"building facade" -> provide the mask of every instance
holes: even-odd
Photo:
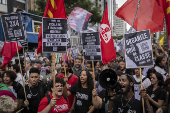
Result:
[[[8,9],[7,11],[7,0],[0,0],[0,15],[3,14],[7,13]]]

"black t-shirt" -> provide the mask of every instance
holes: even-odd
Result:
[[[150,93],[150,97],[155,101],[158,102],[158,100],[166,100],[166,94],[165,90],[161,87],[157,88],[151,95]],[[154,113],[156,112],[158,108],[150,102],[150,104],[153,108]],[[148,93],[148,90],[147,91]]]
[[[39,104],[41,100],[45,95],[46,91],[47,93],[47,87],[43,84],[45,83],[39,82],[37,87],[31,87],[27,85],[25,86],[26,94],[27,98],[29,102],[29,109],[28,111],[26,107],[22,112],[23,113],[37,113]],[[25,100],[25,98],[24,89],[22,88],[19,92],[18,98],[24,100]]]
[[[18,97],[19,90],[20,90],[24,87],[18,82],[14,81],[12,85],[14,90],[15,90],[16,95],[17,93],[17,99]]]
[[[134,96],[128,101],[123,99],[121,93],[119,96],[118,94],[114,100],[113,105],[113,113],[139,113],[143,113],[142,104],[142,102],[134,98]],[[125,111],[126,109],[126,112]]]
[[[76,93],[75,108],[74,106],[75,109],[75,113],[87,113],[92,106],[92,95],[89,96],[88,93],[88,88],[83,88],[81,87],[80,91],[77,91],[76,89],[78,84],[77,83],[75,84],[71,87],[69,91],[70,91],[71,95],[72,94]]]

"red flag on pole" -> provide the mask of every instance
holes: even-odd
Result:
[[[116,58],[116,54],[114,45],[112,36],[112,32],[110,26],[108,18],[108,13],[107,4],[106,2],[106,7],[104,13],[100,26],[99,33],[100,31],[101,46],[102,60],[104,64],[105,64],[112,60]]]
[[[45,11],[43,17],[56,18],[61,18],[65,19],[67,18],[66,13],[64,2],[64,0],[48,0],[46,6]],[[39,32],[38,41],[39,42],[37,50],[37,54],[42,52],[42,27],[41,27]]]
[[[164,13],[162,9],[158,4],[156,0],[141,0],[140,3],[139,8],[137,12],[133,27],[133,28],[137,30],[137,31],[146,30],[150,29],[151,33],[156,33],[154,32],[162,31],[163,29],[164,17]],[[138,0],[127,0],[123,6],[119,8],[115,15],[123,20],[125,20],[128,24],[132,25],[133,20],[136,10],[138,4]]]

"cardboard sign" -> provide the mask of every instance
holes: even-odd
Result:
[[[73,46],[71,49],[71,59],[74,60],[77,56],[78,58],[78,50],[76,46]]]
[[[150,30],[144,30],[146,31],[141,31],[133,33],[127,34],[124,35],[125,39],[125,52],[126,64],[126,68],[133,68],[146,67],[150,67],[154,65],[153,62],[152,47],[151,43]]]
[[[41,67],[41,70],[40,75],[43,76],[46,74],[46,68],[48,67]]]
[[[100,61],[101,59],[101,50],[100,43],[99,32],[93,32],[91,33],[82,33],[83,50],[84,55],[84,59],[90,61]]]
[[[22,40],[18,41],[19,45],[19,46],[24,47],[28,47],[28,42],[27,37],[26,26],[27,25],[23,24],[23,28],[24,32],[25,40]]]
[[[66,52],[67,48],[67,36],[68,38],[67,31],[67,20],[65,19],[49,18],[43,18],[43,26],[42,41],[43,45],[42,43],[43,48],[42,46],[42,52],[47,53],[53,53],[60,52],[58,53],[65,52]]]
[[[1,15],[1,19],[3,30],[4,35],[6,43],[7,42],[12,42],[17,41],[21,40],[19,41],[24,41],[25,39],[24,33],[23,26],[21,18],[21,14],[20,13],[16,13],[14,14],[7,14]]]

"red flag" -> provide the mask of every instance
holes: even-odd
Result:
[[[107,4],[106,2],[106,7],[104,13],[100,26],[100,30],[99,28],[100,32],[101,46],[102,60],[104,64],[105,64],[112,60],[116,58],[116,54],[114,45],[113,41],[112,34],[108,18],[108,15]]]
[[[43,17],[56,18],[61,18],[65,19],[67,18],[66,13],[64,2],[64,0],[48,0],[46,6],[45,11]],[[41,27],[39,32],[38,41],[39,42],[37,50],[37,54],[42,52],[42,27]]]
[[[3,61],[3,63],[2,66],[4,70],[9,61],[13,60],[12,59],[16,54],[17,53],[16,42],[11,42],[7,43],[5,42],[2,49],[0,53],[3,57],[4,55]],[[17,43],[18,51],[23,47],[18,46],[18,42]]]
[[[145,30],[146,30],[150,29],[151,33],[156,33],[154,32],[162,31],[163,29],[164,17],[164,13],[162,9],[158,4],[157,1],[153,0],[141,0],[140,3],[139,8],[137,12],[133,27],[134,28],[138,31]],[[115,15],[123,20],[125,20],[128,24],[132,25],[133,20],[136,10],[138,4],[138,0],[127,0],[123,6],[119,8]]]

